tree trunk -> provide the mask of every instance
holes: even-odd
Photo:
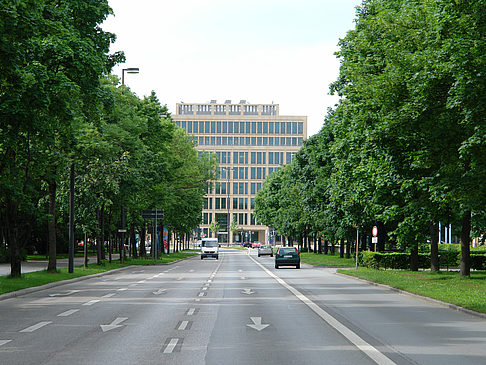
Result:
[[[429,227],[431,240],[431,267],[430,267],[432,272],[438,272],[440,269],[439,263],[438,242],[438,224],[434,222],[431,222]]]
[[[101,253],[101,236],[99,228],[98,231],[96,233],[96,238],[97,258],[97,264],[100,265],[101,265],[102,260]],[[98,229],[100,225],[100,223],[99,225],[100,219],[100,209],[98,208],[97,207],[95,211],[96,213],[96,220],[98,223]]]
[[[146,257],[146,249],[145,245],[146,237],[146,230],[145,223],[144,223],[141,229],[140,234],[140,244],[139,253],[140,257]]]
[[[344,258],[345,242],[344,238],[341,238],[340,243],[340,258]]]
[[[385,242],[387,238],[387,235],[385,230],[385,226],[382,221],[381,223],[380,220],[377,224],[378,232],[378,240],[377,251],[381,252],[385,251]]]
[[[331,254],[334,255],[335,253],[335,244],[333,240],[331,243]]]
[[[325,254],[327,255],[329,250],[328,243],[328,242],[326,239],[324,242],[324,254]]]
[[[317,241],[318,249],[318,254],[322,254],[322,248],[321,246],[322,242],[321,237],[318,237]]]
[[[56,263],[57,254],[56,239],[56,195],[57,185],[55,181],[48,182],[49,196],[49,213],[51,217],[48,222],[48,234],[49,240],[48,247],[49,257],[47,271],[51,272],[55,272],[57,270]]]
[[[346,253],[345,257],[348,259],[352,258],[351,257],[351,244],[350,244],[351,242],[348,238],[346,241]]]
[[[20,248],[21,244],[19,239],[18,224],[18,202],[12,200],[8,197],[6,197],[6,220],[7,224],[6,233],[6,238],[7,244],[10,249],[11,277],[21,277],[21,259]]]
[[[470,242],[471,220],[471,211],[467,211],[462,218],[461,241],[461,248],[460,271],[460,277],[470,276]]]
[[[101,208],[100,227],[101,233],[100,231],[101,237],[101,259],[104,260],[106,259],[105,248],[105,205],[103,204]]]
[[[418,245],[416,244],[414,244],[411,250],[410,255],[410,270],[413,271],[418,271],[419,262],[418,257]]]
[[[130,230],[130,234],[131,248],[131,252],[134,259],[138,258],[137,257],[136,239],[135,230],[134,226],[131,223]]]

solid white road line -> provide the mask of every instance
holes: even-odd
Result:
[[[169,343],[164,350],[163,353],[168,354],[168,353],[172,353],[176,346],[177,346],[179,339],[175,338],[172,338]]]
[[[26,333],[33,332],[53,322],[51,321],[47,321],[45,322],[41,322],[37,324],[24,329],[19,332]]]
[[[340,322],[327,312],[312,301],[299,291],[287,283],[282,279],[269,270],[253,258],[254,257],[249,256],[251,260],[255,262],[259,266],[270,276],[287,289],[305,304],[331,326],[340,333],[357,347],[364,353],[379,365],[397,365],[395,363],[373,346],[368,343],[347,327]]]
[[[78,309],[71,309],[73,310],[69,310],[62,313],[57,316],[62,317],[66,317],[71,315],[77,312],[78,311],[80,310]]]

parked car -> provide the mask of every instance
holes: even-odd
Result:
[[[280,247],[277,252],[275,258],[275,268],[277,269],[281,266],[294,266],[298,269],[300,269],[300,255],[298,250],[294,247]]]
[[[269,256],[273,257],[273,249],[271,245],[263,245],[259,248],[258,249],[258,257],[262,256],[263,255],[271,255]]]
[[[213,257],[217,259],[218,259],[219,255],[219,246],[218,239],[216,238],[203,238],[201,244],[201,260],[205,258],[206,257]]]
[[[194,247],[201,247],[202,241],[203,240],[198,240],[194,243]]]
[[[253,248],[257,248],[261,247],[261,243],[257,242],[254,243],[253,242],[251,247]]]
[[[246,248],[248,248],[252,247],[252,244],[249,242],[246,242],[242,243],[242,246]]]

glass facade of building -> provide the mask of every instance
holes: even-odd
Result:
[[[214,219],[220,223],[221,230],[217,235],[221,242],[267,242],[270,234],[269,228],[260,224],[253,215],[255,196],[261,188],[266,177],[283,165],[290,163],[293,157],[302,145],[307,133],[307,116],[279,116],[279,104],[249,104],[244,101],[234,105],[230,101],[220,104],[214,102],[207,104],[177,104],[177,114],[172,116],[176,124],[194,137],[199,153],[216,153],[219,163],[220,176],[217,183],[208,187],[203,209],[201,224],[198,231],[200,236],[211,236],[209,226]],[[239,233],[235,235],[228,233],[227,224],[233,220],[237,222]]]

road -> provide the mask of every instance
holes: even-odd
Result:
[[[0,301],[0,363],[6,364],[304,364],[486,364],[486,321],[468,314],[454,311],[444,306],[338,275],[331,270],[302,265],[302,269],[287,268],[274,270],[272,257],[256,257],[256,251],[222,250],[219,260],[194,258],[169,265],[133,267],[104,276],[72,283]]]

